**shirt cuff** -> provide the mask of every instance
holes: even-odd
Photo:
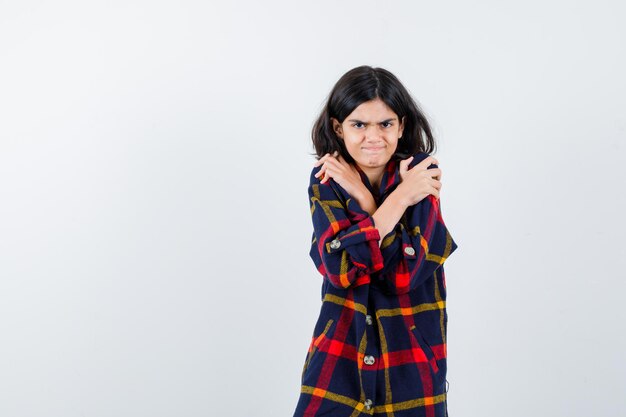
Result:
[[[373,217],[369,216],[341,232],[331,241],[326,243],[326,251],[329,253],[337,252],[345,249],[347,251],[355,265],[369,270],[369,272],[374,272],[383,268],[383,257],[379,246],[380,234],[375,225]]]

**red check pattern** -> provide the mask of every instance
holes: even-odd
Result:
[[[352,417],[363,415],[398,417],[447,417],[446,360],[447,313],[445,277],[443,263],[457,247],[442,219],[439,200],[431,196],[408,208],[394,229],[381,239],[373,218],[332,179],[323,185],[314,175],[321,167],[315,167],[310,176],[309,194],[313,229],[310,256],[322,277],[322,305],[302,370],[301,393],[293,417],[313,417],[317,416]],[[374,190],[366,175],[357,166],[364,184],[373,192],[379,206],[400,182],[398,161],[393,159],[387,164],[379,190]],[[410,163],[410,169],[429,155],[419,152]]]

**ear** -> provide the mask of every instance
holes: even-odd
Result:
[[[404,126],[404,124],[406,116],[403,116],[401,121],[399,125],[399,137],[402,137]]]
[[[337,136],[343,139],[343,131],[341,123],[336,119],[331,117],[331,122],[333,126],[333,130]]]

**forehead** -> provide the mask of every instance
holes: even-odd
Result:
[[[388,119],[397,117],[396,113],[380,99],[378,98],[373,100],[367,101],[362,103],[354,109],[352,113],[346,119],[358,119],[363,121]]]

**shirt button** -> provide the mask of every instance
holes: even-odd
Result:
[[[331,241],[330,246],[333,249],[337,249],[341,246],[341,242],[337,239],[333,239],[335,240]]]
[[[406,246],[404,250],[405,254],[412,256],[416,253],[414,248],[409,246]]]
[[[373,402],[372,401],[371,399],[366,399],[364,403],[364,404],[366,410],[370,410],[372,407]]]
[[[373,323],[372,316],[370,315],[366,315],[365,320],[366,320],[366,324],[368,325],[372,325]]]
[[[375,362],[375,358],[373,356],[369,355],[368,355],[364,357],[364,361],[366,365],[373,365]]]

